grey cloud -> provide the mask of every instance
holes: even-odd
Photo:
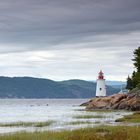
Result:
[[[67,42],[69,43],[72,42],[79,41],[83,41],[79,39],[82,38],[104,34],[120,34],[128,32],[136,31],[140,31],[140,9],[139,11],[140,4],[140,0],[117,0],[119,1],[113,0],[106,0],[108,1],[100,0],[101,1],[93,0],[71,0],[73,1],[65,0],[23,0],[25,1],[19,0],[6,0],[1,2],[0,13],[0,42],[4,43],[6,42],[11,43],[15,43],[32,44],[33,47],[37,46],[45,48],[51,47],[51,45],[59,44]]]
[[[92,75],[96,75],[98,69],[103,68],[109,77],[121,77],[125,78],[128,73],[131,73],[132,69],[130,67],[132,63],[131,61],[133,50],[139,45],[140,31],[140,0],[4,0],[0,2],[0,46],[1,74],[6,75],[25,75],[45,77],[46,75],[52,78],[61,79],[70,77],[85,78],[90,79]],[[46,57],[48,52],[55,55],[51,58]],[[44,52],[42,56],[38,55],[39,50],[40,51]],[[113,69],[112,73],[109,69]]]

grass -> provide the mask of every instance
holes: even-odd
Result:
[[[53,121],[48,121],[46,122],[21,122],[7,123],[2,123],[1,122],[0,127],[22,127],[20,126],[25,127],[32,127],[30,126],[37,127],[42,127],[49,126],[53,123],[55,122]]]
[[[68,125],[74,125],[87,124],[92,124],[92,122],[88,121],[72,121],[74,122],[69,122],[65,124]]]
[[[80,111],[93,112],[99,112],[103,113],[106,112],[104,113],[109,112],[117,112],[117,110],[113,110],[105,109],[107,110],[99,109],[78,109],[74,111]]]
[[[19,133],[0,136],[0,140],[139,140],[140,138],[140,126],[135,126],[131,127],[125,126],[99,126],[101,127],[93,128],[88,128],[76,130],[71,131],[53,132],[54,131],[48,132],[44,132],[26,133]]]
[[[94,109],[96,110],[90,109],[86,109],[87,112],[99,112],[103,113],[106,112],[104,113],[109,112],[116,112],[116,110],[112,110],[108,109],[104,110],[105,109]]]
[[[86,119],[99,118],[104,118],[104,116],[100,115],[76,115],[78,116],[74,116],[73,118],[80,119]]]
[[[136,112],[131,115],[124,116],[124,117],[116,120],[116,122],[127,122],[136,123],[140,123],[140,112]]]

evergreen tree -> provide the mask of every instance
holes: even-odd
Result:
[[[140,47],[137,47],[139,48],[135,50],[134,53],[134,57],[133,62],[134,60],[134,65],[136,68],[138,73],[139,71],[140,73]]]
[[[139,84],[140,86],[140,72],[137,72],[134,79],[138,86]]]
[[[133,84],[132,79],[128,76],[127,80],[127,84],[126,89],[130,89],[129,90],[133,89]]]
[[[133,71],[132,76],[132,88],[135,88],[137,86],[138,82],[136,77],[136,73],[137,72]]]
[[[127,84],[126,88],[130,90],[131,90],[136,87],[140,87],[140,47],[138,47],[134,52],[134,59],[131,59],[134,61],[134,65],[136,69],[136,71],[133,71],[132,76],[130,77],[128,76],[127,80]]]

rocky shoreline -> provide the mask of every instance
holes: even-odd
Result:
[[[126,94],[120,93],[105,97],[98,97],[94,98],[87,102],[82,104],[81,106],[86,106],[86,109],[108,109],[113,110],[111,109],[118,110],[123,110],[136,111],[140,111],[140,89],[135,89],[128,94]]]

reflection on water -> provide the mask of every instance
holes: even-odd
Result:
[[[116,125],[115,120],[123,116],[124,115],[131,114],[131,112],[118,111],[116,112],[97,112],[77,111],[84,109],[84,107],[80,107],[79,105],[84,102],[88,100],[89,99],[1,99],[0,102],[0,123],[4,123],[23,122],[40,122],[49,121],[51,120],[55,122],[51,125],[47,127],[38,128],[34,127],[0,127],[0,133],[5,133],[21,131],[34,131],[55,130],[74,129],[78,128],[91,126],[92,127],[105,124],[114,125]],[[88,118],[77,118],[74,116],[79,116],[81,115],[89,115],[102,116],[104,117]],[[83,122],[88,122],[88,124],[77,123],[73,124],[70,122],[78,122],[76,121]]]

